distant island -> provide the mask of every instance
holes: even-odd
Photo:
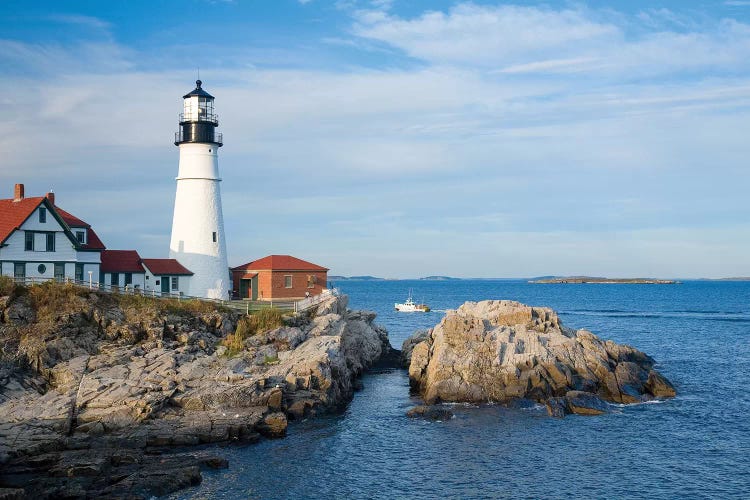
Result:
[[[446,276],[429,276],[425,277],[419,278],[419,280],[438,281],[452,281],[461,280],[461,278],[458,278]]]
[[[385,281],[385,278],[376,277],[372,276],[352,276],[348,277],[344,276],[333,275],[328,277],[328,281]]]
[[[539,284],[582,284],[586,283],[603,284],[676,284],[680,281],[648,278],[614,278],[596,277],[574,276],[572,277],[548,277],[529,280],[528,283]]]

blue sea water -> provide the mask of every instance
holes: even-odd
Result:
[[[516,409],[493,406],[454,405],[455,418],[441,423],[407,419],[404,412],[419,401],[409,396],[408,376],[399,370],[364,376],[364,390],[357,393],[345,412],[290,425],[287,437],[250,446],[223,446],[216,449],[231,462],[228,470],[204,473],[203,485],[180,493],[179,498],[653,498],[750,498],[750,282],[687,282],[677,285],[610,285],[598,284],[536,285],[511,280],[468,280],[464,281],[343,281],[336,284],[350,299],[350,308],[375,310],[396,349],[414,330],[438,324],[444,310],[455,308],[467,300],[508,299],[555,308],[566,326],[589,329],[603,338],[633,345],[658,360],[658,369],[677,386],[678,397],[661,402],[617,407],[614,413],[596,417],[569,416],[563,419],[549,418],[541,408]],[[427,302],[434,310],[430,313],[395,313],[393,303],[403,301],[412,288],[415,300]]]

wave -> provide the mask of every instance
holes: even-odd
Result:
[[[610,406],[618,408],[624,408],[643,405],[662,404],[669,401],[665,399],[652,399],[650,400],[643,401],[632,403],[608,403]]]

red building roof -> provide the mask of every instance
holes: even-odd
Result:
[[[0,199],[0,243],[4,242],[14,231],[19,229],[24,222],[43,201],[45,197],[34,197],[32,198],[24,198],[18,201],[14,201],[14,199]]]
[[[15,230],[19,230],[21,226],[36,209],[47,197],[28,197],[16,201],[13,199],[0,199],[0,243],[4,242]],[[87,243],[79,246],[82,250],[102,250],[106,248],[96,233],[91,229],[90,225],[58,207],[51,204],[48,199],[48,204],[53,207],[58,216],[70,227],[82,227],[87,229]]]
[[[116,272],[131,273],[146,273],[141,264],[141,259],[136,250],[104,250],[101,254],[101,272],[108,273]]]
[[[56,211],[69,227],[87,228],[87,240],[86,244],[82,244],[81,249],[104,250],[106,247],[89,224],[64,210],[56,206],[55,207]]]
[[[231,269],[234,271],[250,270],[254,271],[261,270],[307,271],[328,271],[329,269],[289,255],[270,255],[265,257]]]
[[[192,275],[195,274],[183,266],[175,259],[142,259],[143,265],[154,275]]]

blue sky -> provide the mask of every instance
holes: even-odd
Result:
[[[184,0],[180,2],[4,2],[0,20],[0,181],[9,197],[14,182],[25,182],[29,195],[55,190],[59,204],[94,225],[109,248],[136,248],[143,256],[167,256],[178,152],[171,143],[183,94],[192,89],[198,72],[215,101],[226,143],[220,153],[225,218],[231,266],[272,253],[289,253],[330,267],[333,273],[407,277],[441,274],[468,277],[520,277],[553,274],[682,277],[750,275],[750,212],[747,126],[750,122],[750,1],[500,2],[322,0],[236,1]]]

